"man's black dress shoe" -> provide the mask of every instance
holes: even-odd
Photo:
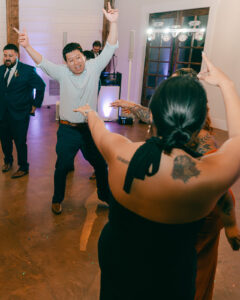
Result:
[[[12,164],[10,163],[5,163],[2,167],[2,171],[3,173],[7,172],[12,168]]]
[[[17,178],[22,177],[28,174],[28,171],[24,171],[19,169],[20,170],[18,170],[10,177],[13,179]]]
[[[96,175],[94,171],[91,176],[90,175],[89,180],[95,180],[96,179]]]
[[[57,215],[61,214],[62,212],[62,207],[60,203],[52,203],[52,212]]]

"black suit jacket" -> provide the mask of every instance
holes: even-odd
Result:
[[[35,68],[29,65],[19,62],[18,63],[17,68],[7,88],[4,84],[4,76],[6,69],[5,65],[0,65],[0,120],[2,120],[7,110],[13,119],[20,120],[26,118],[29,114],[31,112],[32,106],[40,107],[44,98],[45,84],[41,78],[36,72]],[[36,89],[35,99],[34,97],[34,89]]]
[[[95,57],[95,53],[92,49],[91,51],[94,55]],[[99,56],[101,54],[102,50],[99,50]],[[95,59],[97,57],[96,55]]]

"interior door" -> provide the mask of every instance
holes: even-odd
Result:
[[[164,80],[171,76],[177,69],[189,67],[199,72],[201,67],[201,53],[203,50],[205,41],[206,31],[201,40],[201,37],[197,39],[194,33],[188,33],[186,41],[179,41],[179,36],[173,36],[168,40],[163,38],[163,36],[160,32],[155,34],[155,39],[147,41],[143,80],[142,94],[141,99],[141,105],[148,106],[150,100],[157,86]],[[158,24],[159,22],[163,22],[163,27],[166,28],[166,27],[179,26],[182,28],[190,28],[189,22],[194,21],[200,21],[199,27],[207,29],[207,25],[209,8],[198,9],[151,14],[149,18],[149,26],[154,27],[154,24]]]

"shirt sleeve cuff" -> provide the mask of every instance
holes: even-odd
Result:
[[[40,63],[38,64],[36,64],[37,69],[38,68],[41,68],[44,64],[45,59],[42,55],[42,59]]]
[[[108,43],[108,42],[107,40],[106,44],[108,47],[116,49],[119,48],[119,42],[117,41],[115,45],[112,45]]]

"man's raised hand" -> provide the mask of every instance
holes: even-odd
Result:
[[[117,9],[112,9],[110,3],[111,2],[108,2],[108,6],[107,11],[104,9],[103,8],[103,12],[108,21],[112,23],[117,22],[118,18],[118,16],[119,14]]]
[[[28,35],[26,29],[23,29],[23,32],[21,32],[16,28],[14,26],[13,30],[17,33],[19,37],[18,39],[19,45],[25,48],[29,46],[29,40]]]

